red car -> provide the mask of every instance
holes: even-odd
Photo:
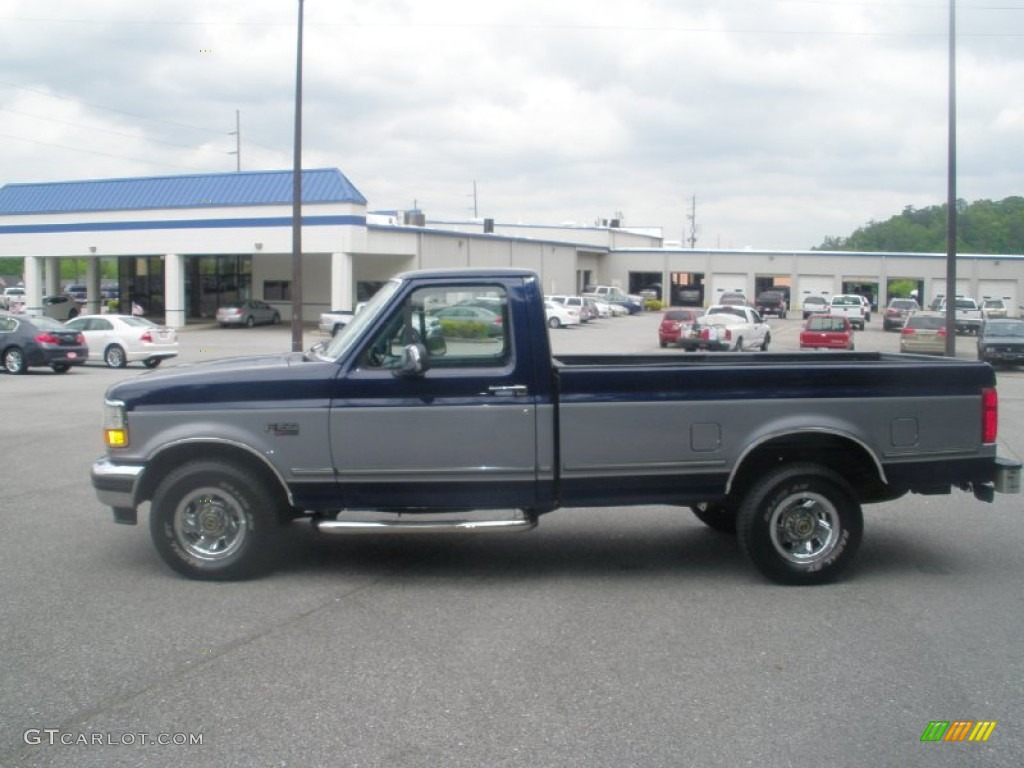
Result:
[[[831,315],[813,315],[806,320],[800,335],[800,349],[816,349],[820,348],[854,350],[854,333],[852,325],[846,317]]]
[[[664,312],[658,331],[660,347],[664,348],[671,344],[679,344],[684,335],[688,332],[697,319],[703,314],[703,310],[697,309],[671,309]]]

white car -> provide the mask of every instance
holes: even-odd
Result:
[[[578,312],[574,309],[562,305],[556,302],[549,300],[545,300],[544,303],[547,323],[550,328],[557,328],[580,324],[580,320]]]
[[[89,361],[102,362],[112,368],[123,368],[130,362],[140,361],[148,368],[156,368],[163,360],[178,356],[179,347],[176,332],[172,329],[160,326],[142,317],[109,314],[80,316],[64,324],[68,327],[80,331],[85,337],[89,350]]]
[[[767,350],[771,340],[770,328],[757,311],[752,308],[732,305],[712,305],[707,312],[696,320],[695,348],[722,351]]]

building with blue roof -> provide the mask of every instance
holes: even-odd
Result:
[[[710,305],[723,292],[739,291],[751,297],[769,287],[784,288],[796,310],[805,296],[856,292],[869,294],[883,306],[891,284],[911,280],[924,300],[945,292],[945,255],[665,248],[659,232],[621,227],[617,221],[601,221],[593,226],[498,223],[490,219],[431,222],[421,210],[367,209],[367,199],[338,168],[317,168],[302,172],[303,321],[313,323],[325,309],[351,309],[395,273],[417,268],[520,267],[537,271],[548,294],[576,294],[590,284],[605,283],[634,293],[653,287],[671,303]],[[259,298],[274,304],[283,320],[291,320],[292,174],[288,170],[9,184],[0,188],[0,256],[24,257],[28,309],[41,306],[42,296],[61,292],[60,262],[68,258],[84,264],[88,312],[100,311],[100,259],[116,259],[121,307],[139,304],[147,314],[177,328],[195,319],[211,321],[218,307],[243,298]],[[962,256],[956,294],[1000,298],[1015,309],[1021,301],[1024,259],[1019,256]]]

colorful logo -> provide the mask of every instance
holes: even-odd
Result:
[[[983,742],[988,740],[997,725],[997,721],[930,721],[923,733],[920,740],[923,742],[954,741],[960,742],[964,741]]]

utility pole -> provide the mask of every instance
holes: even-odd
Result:
[[[291,324],[292,352],[302,352],[303,335],[302,318],[303,297],[302,284],[302,146],[302,78],[303,43],[303,0],[298,0],[298,21],[295,108],[293,176],[292,249],[292,319]]]
[[[956,263],[957,239],[956,180],[956,98],[955,75],[955,0],[950,0],[949,9],[949,27],[948,120],[947,219],[946,306],[946,340],[945,355],[955,358],[956,350],[955,321],[956,299],[956,281],[957,267]]]
[[[473,217],[474,219],[478,218],[478,205],[477,186],[477,182],[475,179],[473,182],[473,190],[472,194],[473,200]]]
[[[241,168],[240,132],[240,111],[236,108],[236,130],[227,134],[236,136],[236,150],[227,154],[231,154],[236,155],[236,172],[240,172]]]
[[[697,240],[697,234],[698,228],[696,222],[696,198],[694,194],[691,200],[691,207],[690,212],[686,217],[690,224],[690,233],[689,238],[684,238],[688,243],[691,250],[695,249],[695,245]]]

